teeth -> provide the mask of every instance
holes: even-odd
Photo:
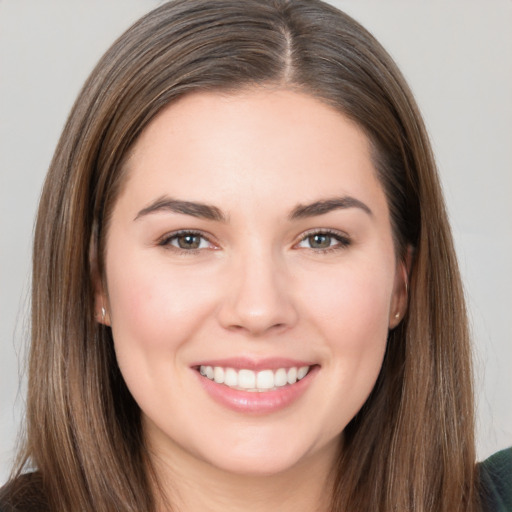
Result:
[[[287,383],[287,373],[286,369],[282,368],[280,368],[275,372],[274,379],[274,383],[276,387],[281,387],[286,385]]]
[[[254,371],[250,370],[242,369],[244,370],[239,370],[238,375],[238,386],[244,389],[251,389],[256,387],[256,375]]]
[[[265,370],[257,373],[256,378],[256,388],[261,389],[271,389],[275,387],[274,380],[275,382],[274,374],[272,370]]]
[[[232,368],[215,367],[202,365],[199,369],[200,374],[217,383],[226,385],[231,388],[254,392],[260,392],[277,389],[286,385],[291,385],[304,378],[310,370],[310,366],[284,368],[280,368],[274,371],[269,369],[256,372],[252,370],[246,369],[236,370]]]
[[[297,380],[300,380],[306,376],[309,370],[309,367],[300,367],[297,371]]]
[[[238,376],[237,372],[233,369],[228,367],[225,371],[225,375],[224,384],[230,387],[234,387],[238,386]]]
[[[214,367],[214,381],[221,384],[224,383],[225,377],[225,372],[223,368],[221,367]]]
[[[288,384],[294,384],[297,380],[297,368],[293,367],[289,369],[287,373],[287,380]]]

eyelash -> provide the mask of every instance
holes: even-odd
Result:
[[[300,240],[295,246],[297,246],[311,237],[318,235],[323,235],[332,238],[337,241],[337,243],[328,247],[324,248],[314,248],[310,247],[306,249],[316,252],[324,253],[329,253],[345,249],[351,245],[352,241],[347,235],[334,230],[326,229],[317,229],[307,232],[302,236]]]
[[[337,243],[325,248],[320,248],[306,247],[307,249],[316,253],[328,253],[345,249],[352,243],[350,238],[346,235],[334,230],[326,229],[316,229],[303,234],[300,240],[293,246],[295,247],[312,237],[316,235],[322,235],[334,239]],[[204,241],[211,245],[215,245],[203,232],[192,230],[181,230],[163,236],[157,243],[157,245],[183,254],[190,255],[205,249],[205,247],[200,247],[184,249],[172,244],[172,240],[177,240],[181,237],[189,236],[194,237],[198,237]]]
[[[177,240],[181,237],[191,236],[192,237],[198,237],[206,242],[210,245],[214,246],[213,242],[201,231],[189,230],[181,230],[165,235],[158,241],[157,245],[186,255],[193,254],[206,248],[202,247],[185,249],[171,244],[172,240]]]

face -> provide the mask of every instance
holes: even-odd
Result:
[[[162,112],[140,136],[127,163],[127,180],[114,208],[106,244],[106,289],[97,288],[97,308],[107,308],[105,322],[111,325],[118,362],[127,385],[142,410],[144,430],[153,451],[165,458],[181,458],[228,472],[268,474],[281,472],[312,460],[326,460],[334,454],[344,428],[362,406],[373,387],[381,367],[389,329],[398,322],[404,306],[402,271],[395,255],[387,203],[373,165],[367,138],[352,121],[310,96],[283,90],[256,89],[233,95],[198,93],[185,97]]]

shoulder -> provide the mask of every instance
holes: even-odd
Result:
[[[484,512],[512,512],[512,447],[496,453],[478,465],[480,482],[480,489]]]
[[[41,476],[37,472],[23,474],[12,480],[0,489],[0,512],[48,512],[49,509],[45,500]]]

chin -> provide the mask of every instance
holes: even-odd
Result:
[[[263,477],[281,474],[292,471],[305,465],[311,466],[318,457],[324,458],[328,451],[332,454],[332,460],[336,456],[339,443],[339,436],[327,443],[319,446],[314,440],[300,439],[289,433],[286,437],[277,436],[265,439],[265,436],[255,434],[251,440],[244,443],[240,439],[229,444],[219,445],[215,447],[210,445],[203,460],[222,471],[242,476]]]
[[[297,456],[292,457],[288,454],[266,453],[257,454],[234,454],[225,457],[221,460],[209,461],[210,464],[214,466],[219,470],[243,477],[265,477],[274,476],[292,470],[301,464],[302,458]]]

